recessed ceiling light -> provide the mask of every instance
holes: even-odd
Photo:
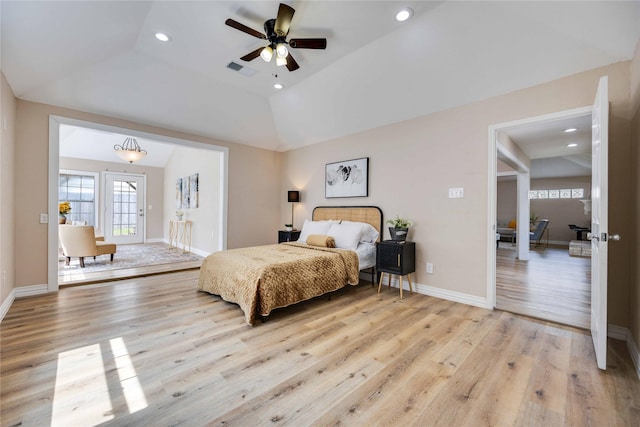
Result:
[[[156,39],[163,42],[167,42],[171,39],[170,38],[167,34],[159,32],[155,34]]]
[[[575,132],[578,129],[574,128],[567,128],[569,129],[565,129],[564,132],[567,133]]]
[[[404,8],[397,13],[395,17],[397,21],[402,22],[407,20],[412,16],[413,12],[413,10],[407,7],[408,8]]]
[[[279,89],[278,90],[283,88],[284,86],[280,83],[275,83],[274,86],[275,89]]]
[[[568,147],[573,148],[578,146],[578,144],[576,143],[571,143],[566,146]]]

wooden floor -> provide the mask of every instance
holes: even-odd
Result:
[[[587,329],[590,329],[591,283],[591,261],[589,257],[575,257],[569,256],[568,248],[553,247],[530,251],[530,258],[527,262],[516,259],[515,247],[508,243],[502,242],[497,250],[496,275],[496,308]]]
[[[66,426],[115,425],[119,426],[218,425],[232,426],[313,425],[373,426],[377,425],[466,426],[637,426],[640,419],[640,385],[624,343],[609,340],[607,372],[597,370],[590,336],[582,330],[531,319],[506,312],[487,310],[407,292],[401,302],[397,290],[384,287],[380,295],[367,283],[335,292],[331,299],[319,298],[275,311],[265,322],[252,327],[245,324],[239,307],[196,290],[197,272],[190,271],[87,286],[66,288],[57,293],[17,299],[0,325],[1,351],[0,413],[2,426]]]

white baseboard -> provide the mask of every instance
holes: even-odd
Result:
[[[194,253],[197,255],[204,257],[208,256],[211,252],[206,251],[198,249],[199,248],[191,248],[190,252]],[[167,244],[169,245],[170,243],[168,239],[157,239],[158,242],[162,242]],[[181,248],[180,244],[177,246]],[[154,241],[156,240],[155,238]]]
[[[627,346],[636,370],[637,376],[640,381],[640,353],[638,347],[629,331],[627,338]]]
[[[17,287],[14,289],[15,293],[15,298],[17,298],[36,295],[48,293],[48,287],[45,283],[40,285],[34,285]]]
[[[611,324],[607,324],[607,336],[617,340],[626,341],[628,337],[630,332],[627,328]]]
[[[207,257],[210,253],[211,252],[204,251],[197,248],[191,248],[191,252],[203,257]]]
[[[629,352],[635,368],[637,376],[640,380],[640,353],[637,345],[634,340],[632,334],[628,328],[610,324],[608,326],[608,337],[626,342],[627,346]]]
[[[153,238],[149,239],[147,239],[146,238],[145,243],[168,243],[168,240],[166,240],[162,238]]]
[[[494,309],[488,303],[487,299],[455,291],[447,290],[431,286],[413,283],[413,288],[415,292],[422,294],[469,305],[487,309]],[[403,281],[403,289],[409,290],[408,282],[405,278]],[[395,277],[392,282],[392,286],[398,287],[398,281]]]
[[[4,318],[5,316],[12,304],[15,299],[15,289],[12,289],[12,290],[0,307],[0,323]]]

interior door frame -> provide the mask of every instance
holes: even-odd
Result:
[[[58,277],[58,223],[57,219],[58,215],[58,177],[60,161],[59,149],[60,145],[59,127],[63,124],[116,133],[126,134],[143,139],[149,139],[181,146],[197,148],[217,151],[221,153],[220,181],[221,183],[219,199],[220,213],[219,234],[219,247],[223,250],[227,250],[228,206],[229,167],[229,147],[210,144],[132,129],[114,126],[51,114],[49,118],[49,148],[48,171],[48,205],[47,209],[49,221],[47,230],[48,246],[47,281],[47,292],[55,292],[59,290]]]
[[[147,239],[146,237],[147,223],[147,212],[146,208],[147,204],[147,184],[146,175],[137,173],[116,172],[108,171],[102,171],[101,173],[103,189],[104,207],[102,225],[103,223],[103,234],[107,240],[112,240],[114,243],[118,243],[107,230],[109,225],[112,225],[112,220],[108,220],[110,209],[111,201],[106,199],[110,193],[107,187],[109,175],[114,176],[133,177],[142,179],[143,189],[141,206],[142,210],[142,220],[139,219],[138,211],[135,216],[138,218],[138,226],[139,228],[141,223],[142,232],[139,236],[142,242],[134,242],[137,243],[145,243]],[[123,242],[122,244],[127,244],[129,243]]]
[[[491,125],[489,127],[488,146],[489,144],[488,157],[488,196],[487,253],[487,306],[494,310],[496,306],[496,264],[497,260],[495,248],[496,219],[497,211],[497,160],[498,132],[504,130],[518,126],[555,120],[583,116],[587,116],[591,117],[593,105],[586,106],[518,120]]]

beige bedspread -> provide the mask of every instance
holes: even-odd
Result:
[[[339,289],[348,284],[358,284],[359,264],[356,252],[342,249],[315,247],[293,242],[273,245],[250,247],[217,252],[208,256],[202,264],[197,289],[221,296],[226,301],[237,303],[244,312],[246,323],[253,325],[257,314],[266,316],[275,308],[283,307]]]

